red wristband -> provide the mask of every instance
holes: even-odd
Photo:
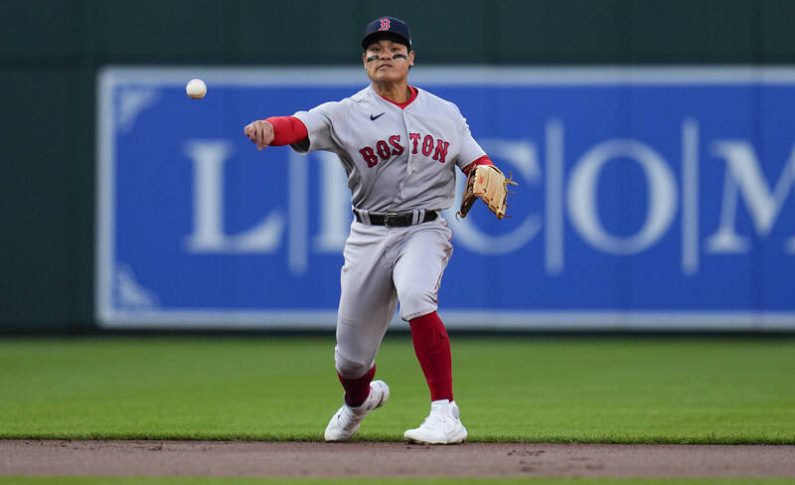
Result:
[[[281,146],[293,144],[305,139],[308,137],[308,130],[302,121],[293,116],[277,116],[275,117],[270,117],[265,120],[273,126],[274,134],[274,140],[269,144],[275,146]]]

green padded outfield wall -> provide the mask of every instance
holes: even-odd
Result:
[[[358,63],[360,33],[367,21],[383,13],[403,17],[413,28],[418,63],[530,65],[737,64],[795,64],[795,0],[405,0],[401,2],[354,0],[49,0],[0,0],[0,90],[3,100],[0,128],[3,158],[0,192],[2,220],[0,331],[57,331],[78,332],[93,329],[95,132],[95,88],[97,68],[106,65],[184,65],[188,64],[247,65],[285,65],[352,64]]]

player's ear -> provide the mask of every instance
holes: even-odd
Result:
[[[366,51],[363,51],[362,56],[362,60],[363,66],[366,71],[367,68],[367,63],[366,59],[367,53]]]
[[[408,55],[409,62],[409,66],[413,66],[414,65],[415,55],[415,51],[413,50],[411,50]]]

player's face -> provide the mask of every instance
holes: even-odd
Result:
[[[369,78],[375,82],[398,82],[407,78],[409,72],[409,68],[414,62],[414,52],[409,52],[407,46],[387,39],[383,39],[369,45],[363,55],[362,59]]]

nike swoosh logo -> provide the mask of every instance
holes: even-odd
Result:
[[[370,120],[373,121],[374,121],[386,113],[384,112],[380,113],[382,114],[374,115],[370,114]]]

